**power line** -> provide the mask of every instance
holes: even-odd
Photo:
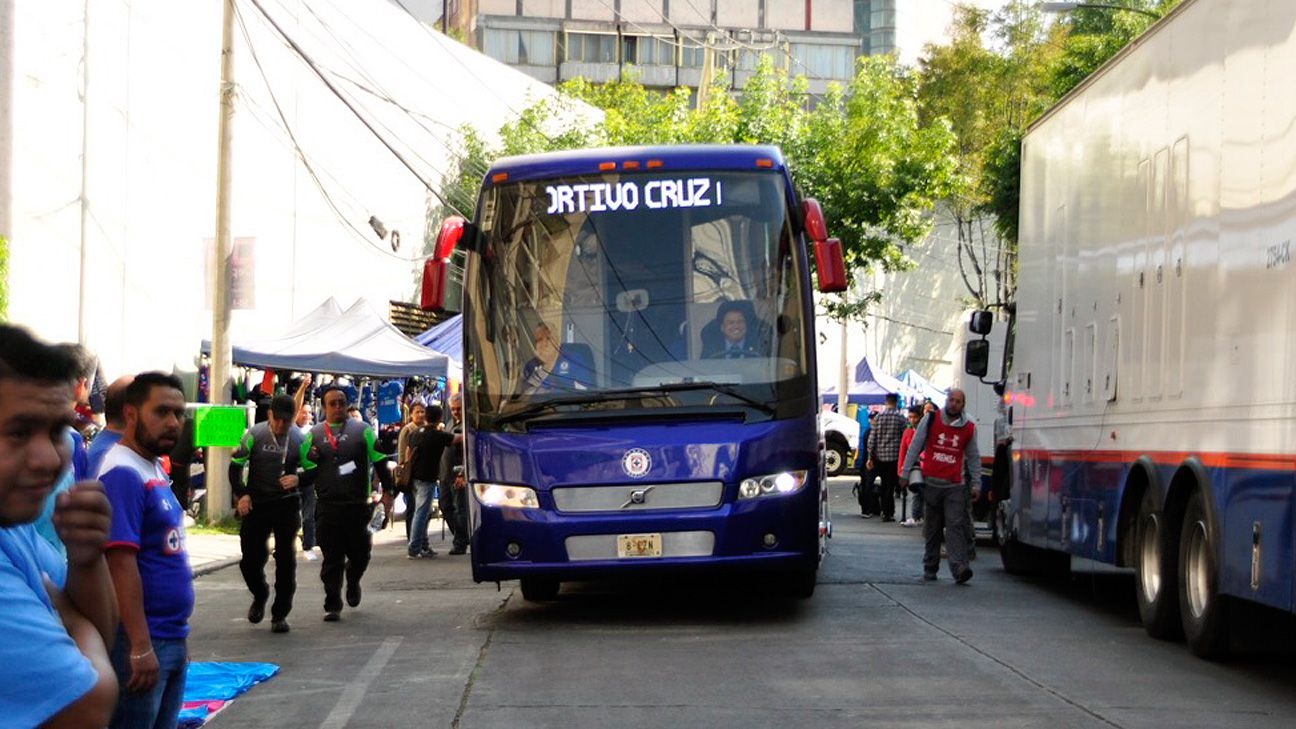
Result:
[[[319,191],[326,204],[336,217],[355,233],[360,239],[384,255],[411,263],[422,257],[409,258],[395,254],[374,243],[369,236],[342,212],[320,179],[313,166],[300,145],[274,92],[254,45],[241,12],[236,5],[235,15],[242,33],[248,45],[248,49],[285,132],[288,136],[294,151]]]
[[[292,39],[266,10],[259,0],[249,0],[275,30],[325,85],[393,156],[397,158],[424,186],[432,194],[447,208],[463,215],[457,208],[441,195],[439,191],[414,168],[404,156],[391,145],[355,107],[351,102],[327,77],[308,54]]]

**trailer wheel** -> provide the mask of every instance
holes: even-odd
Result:
[[[524,578],[520,580],[522,596],[525,600],[531,602],[542,602],[554,600],[559,593],[560,583],[556,580],[537,578]]]
[[[1212,659],[1224,656],[1229,650],[1228,598],[1218,591],[1217,545],[1213,537],[1201,493],[1197,492],[1192,495],[1186,509],[1179,542],[1179,562],[1180,566],[1179,599],[1182,628],[1191,652],[1200,657]]]
[[[1140,505],[1136,530],[1136,595],[1141,619],[1147,633],[1156,639],[1171,640],[1180,638],[1182,626],[1178,606],[1179,591],[1177,562],[1178,550],[1178,525],[1169,524],[1163,513],[1157,510],[1151,490],[1144,492]]]
[[[848,461],[848,450],[846,444],[836,440],[832,440],[826,443],[825,458],[825,467],[828,477],[835,477],[841,475],[846,469]]]

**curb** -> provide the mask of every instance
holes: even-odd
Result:
[[[191,570],[194,578],[200,577],[237,564],[241,561],[241,557],[232,557],[226,559],[210,562],[196,567]]]

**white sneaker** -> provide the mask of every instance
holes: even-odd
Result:
[[[911,528],[919,525],[919,522],[911,518],[909,518],[902,522],[901,525],[903,527],[907,527]]]
[[[308,550],[303,553],[307,561],[315,561],[319,559],[319,555],[318,555],[312,550]]]

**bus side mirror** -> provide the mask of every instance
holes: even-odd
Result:
[[[466,232],[472,235],[472,227],[462,216],[449,216],[442,224],[434,246],[433,256],[424,261],[420,300],[420,308],[426,311],[442,312],[447,309],[446,295],[451,283],[451,272],[450,259]]]
[[[980,339],[966,342],[964,368],[966,373],[974,377],[983,378],[989,372],[990,344],[988,340]]]
[[[969,328],[971,332],[980,336],[986,336],[991,332],[993,325],[993,315],[988,311],[974,311],[971,315],[969,323]]]
[[[815,242],[814,249],[819,290],[824,293],[832,293],[846,291],[847,285],[844,258],[840,240],[836,238]]]
[[[444,309],[445,293],[449,276],[449,259],[430,258],[425,260],[423,269],[420,302],[420,308],[425,311],[434,311],[439,312]]]

